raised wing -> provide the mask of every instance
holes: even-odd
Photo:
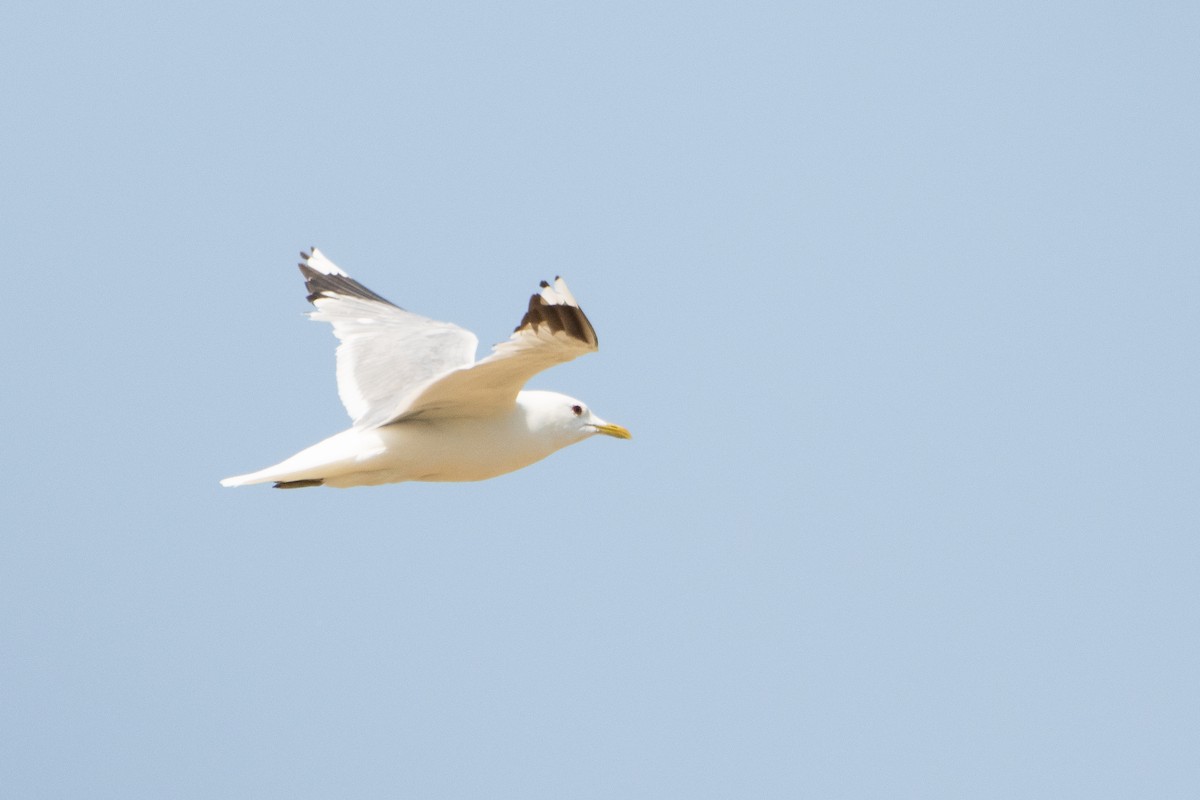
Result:
[[[309,315],[314,320],[331,322],[338,340],[336,373],[339,396],[356,427],[369,428],[387,423],[438,377],[473,364],[478,343],[474,334],[453,324],[432,320],[399,308],[351,278],[314,247],[311,254],[301,253],[300,269],[306,280],[308,299],[318,309]]]
[[[473,365],[461,367],[428,382],[420,391],[409,397],[390,421],[397,422],[417,418],[485,416],[504,412],[513,407],[518,393],[532,376],[549,367],[597,350],[598,342],[594,329],[561,278],[556,278],[553,285],[543,281],[540,292],[531,297],[527,312],[509,340],[496,345],[489,356]]]

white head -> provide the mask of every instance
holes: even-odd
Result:
[[[602,434],[622,439],[632,439],[630,432],[622,426],[606,422],[593,414],[586,404],[572,397],[555,392],[526,390],[519,393],[517,403],[524,411],[530,429],[545,432],[561,442],[560,446],[565,446],[597,434]]]

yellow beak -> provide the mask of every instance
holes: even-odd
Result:
[[[607,423],[593,425],[597,433],[608,435],[616,438],[628,440],[632,438],[631,433],[625,428],[619,425]]]

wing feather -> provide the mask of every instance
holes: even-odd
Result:
[[[337,352],[337,380],[339,396],[356,427],[369,428],[385,424],[433,379],[474,363],[478,341],[473,333],[455,325],[426,318],[398,307],[351,278],[314,247],[309,255],[302,252],[300,269],[306,280],[308,299],[318,309],[309,315],[313,320],[330,322],[340,343]]]
[[[310,318],[330,322],[340,343],[336,353],[338,394],[357,428],[371,428],[412,419],[485,416],[502,413],[512,408],[524,384],[538,372],[596,350],[599,344],[593,327],[560,276],[552,284],[542,281],[539,292],[531,297],[525,315],[508,340],[496,345],[489,356],[475,363],[478,340],[471,332],[450,323],[435,321],[400,308],[351,278],[314,247],[311,253],[302,253],[301,271],[305,278],[309,301],[316,307]]]
[[[598,342],[594,329],[562,279],[558,276],[553,285],[542,281],[540,292],[531,297],[526,314],[509,339],[495,346],[489,356],[474,364],[463,366],[431,380],[417,392],[406,399],[406,403],[390,421],[396,422],[417,418],[493,415],[511,409],[519,392],[532,376],[550,367],[598,350]]]

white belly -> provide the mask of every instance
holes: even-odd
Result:
[[[361,443],[364,439],[372,454],[366,458],[355,459],[341,475],[325,477],[326,486],[366,485],[402,481],[478,481],[514,471],[544,458],[556,449],[540,440],[519,435],[518,429],[503,419],[485,420],[439,420],[432,422],[412,421],[358,434]]]
[[[514,415],[489,419],[414,421],[368,430],[350,429],[313,445],[279,464],[242,478],[238,483],[277,481],[322,480],[326,486],[345,487],[405,481],[479,481],[516,470],[542,459],[566,443],[539,436],[531,436],[521,416]]]

